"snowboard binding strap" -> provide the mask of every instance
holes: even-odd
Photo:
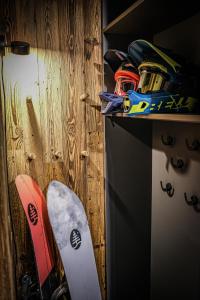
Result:
[[[40,299],[40,294],[39,287],[32,279],[30,275],[27,274],[23,276],[21,280],[22,287],[21,296],[22,294],[22,299],[25,300],[36,299]]]
[[[27,274],[22,277],[22,299],[25,300],[42,300],[40,294],[39,287],[32,279],[30,275]],[[57,300],[61,298],[62,296],[66,295],[68,300],[69,294],[69,290],[67,282],[66,281],[62,283],[53,291],[50,300]],[[46,295],[45,297],[44,295],[44,299],[47,299]]]
[[[53,293],[50,300],[57,300],[64,295],[68,296],[69,292],[69,290],[67,282],[63,282]]]
[[[103,92],[99,94],[99,96],[101,100],[102,105],[101,106],[101,113],[103,114],[107,114],[111,113],[120,112],[122,109],[123,101],[123,97],[118,95],[105,92]]]

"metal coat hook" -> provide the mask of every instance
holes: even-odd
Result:
[[[187,138],[185,141],[187,148],[191,151],[198,151],[200,147],[200,141],[196,139],[193,140],[192,143],[189,143],[189,141]]]
[[[196,195],[192,195],[189,200],[185,191],[184,196],[185,200],[188,205],[193,206],[196,211],[199,212],[200,212],[200,200]]]
[[[174,191],[175,191],[171,183],[167,183],[165,187],[163,185],[162,181],[160,181],[162,191],[166,192],[170,198],[171,197],[174,195]]]
[[[174,168],[177,169],[184,169],[185,167],[185,162],[181,159],[180,158],[175,160],[172,156],[171,161],[171,163]]]
[[[168,135],[167,134],[166,138],[162,135],[161,134],[161,139],[162,143],[166,146],[173,146],[175,143],[175,137]]]

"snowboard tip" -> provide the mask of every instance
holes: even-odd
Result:
[[[48,191],[52,189],[54,189],[64,184],[62,184],[62,183],[56,180],[52,180],[48,185],[48,187],[47,191]]]
[[[56,197],[57,197],[57,192],[62,189],[63,191],[64,184],[56,180],[52,180],[49,184],[47,190],[47,204],[51,201]]]
[[[29,175],[25,174],[18,174],[15,178],[15,182],[16,184],[20,182],[22,180],[28,179],[29,180],[33,180]]]

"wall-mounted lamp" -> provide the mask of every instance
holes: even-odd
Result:
[[[5,53],[5,49],[6,47],[10,47],[13,54],[24,55],[28,55],[30,52],[30,44],[26,42],[20,41],[12,41],[10,45],[7,44],[5,40],[5,36],[4,35],[0,35],[0,52],[3,56]]]

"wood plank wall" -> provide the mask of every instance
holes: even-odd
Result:
[[[15,263],[13,255],[13,244],[12,225],[10,215],[10,205],[8,193],[8,181],[7,170],[6,149],[5,112],[5,98],[3,86],[1,76],[0,85],[0,118],[1,122],[0,129],[0,179],[1,177],[0,184],[0,253],[1,257],[0,262],[0,277],[1,299],[7,299],[8,291],[11,299],[14,299],[15,295],[15,270],[14,265]],[[1,64],[0,71],[2,75],[2,59]]]
[[[8,172],[8,188],[9,198],[6,198],[6,188],[1,187],[1,202],[0,211],[4,219],[4,225],[1,224],[0,254],[7,257],[4,262],[0,261],[0,270],[1,274],[9,263],[7,283],[0,275],[0,283],[1,299],[19,299],[20,286],[19,280],[22,274],[33,267],[30,263],[33,256],[29,233],[23,210],[20,204],[14,181],[17,175],[23,173],[29,174],[38,182],[45,193],[49,182],[53,179],[60,180],[72,188],[81,198],[86,209],[91,229],[100,282],[103,295],[105,295],[105,259],[104,224],[103,132],[102,119],[99,110],[98,92],[102,90],[101,16],[101,0],[42,0],[38,1],[30,0],[0,0],[0,22],[6,22],[7,28],[7,41],[14,40],[23,40],[31,43],[31,54],[27,56],[16,56],[7,52],[3,59],[6,111],[6,140]],[[9,205],[11,209],[12,225],[7,220]],[[86,150],[86,156],[80,154]],[[3,242],[2,235],[6,237]]]

